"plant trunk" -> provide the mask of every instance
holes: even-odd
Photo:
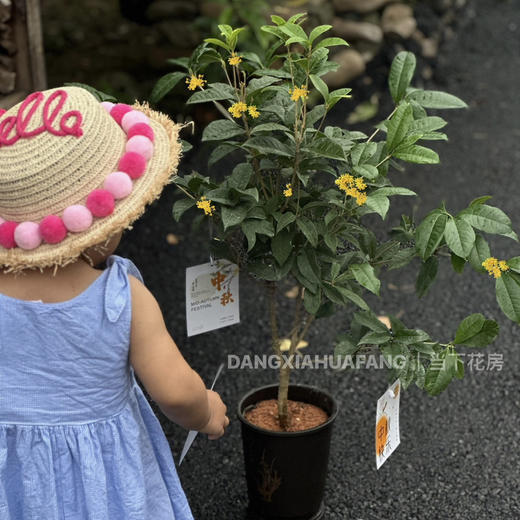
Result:
[[[288,405],[288,392],[291,370],[290,366],[287,366],[286,367],[282,359],[279,376],[278,401],[278,412],[280,425],[282,429],[286,430],[289,422]]]

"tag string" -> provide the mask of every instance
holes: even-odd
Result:
[[[215,259],[212,253],[211,249],[211,245],[213,238],[213,223],[212,219],[208,219],[208,229],[210,242],[209,259],[210,265],[213,267],[215,264]]]

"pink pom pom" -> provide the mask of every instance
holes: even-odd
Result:
[[[67,234],[67,230],[62,220],[59,216],[54,215],[50,215],[40,220],[40,232],[42,237],[44,241],[50,244],[55,244],[61,242],[65,238]]]
[[[144,157],[140,154],[133,152],[127,152],[121,157],[119,164],[119,170],[124,172],[128,174],[132,179],[136,179],[140,177],[144,172],[146,168],[146,161]]]
[[[87,207],[94,216],[99,217],[104,217],[109,215],[113,213],[115,204],[114,197],[109,191],[102,189],[96,189],[91,192],[88,196],[86,202]]]
[[[63,221],[68,231],[75,232],[83,232],[91,226],[93,219],[92,213],[84,205],[71,205],[64,210],[63,215]]]
[[[104,102],[102,102],[101,105],[109,114],[114,106],[115,106],[114,103],[113,103],[106,101]]]
[[[128,112],[133,111],[132,107],[126,104],[117,104],[111,109],[110,114],[119,125],[121,125],[121,122],[124,115]]]
[[[112,172],[105,180],[104,185],[104,189],[108,191],[113,195],[115,199],[120,199],[124,198],[130,194],[133,188],[133,184],[131,179],[126,173],[122,172]]]
[[[136,135],[142,135],[148,138],[152,142],[154,142],[154,132],[152,128],[149,124],[143,123],[137,123],[131,127],[127,133],[128,140]]]
[[[42,241],[42,237],[39,229],[39,225],[34,222],[23,222],[18,225],[14,231],[14,239],[17,245],[21,248],[26,250],[30,250],[34,249],[40,245]]]
[[[149,119],[143,112],[136,110],[132,110],[131,112],[127,112],[122,118],[121,125],[124,131],[128,132],[133,125],[140,123],[144,123],[149,124]]]
[[[14,238],[14,234],[15,230],[19,223],[11,221],[4,221],[0,226],[0,245],[6,249],[10,249],[16,247],[16,243]]]
[[[125,150],[128,152],[133,152],[137,153],[141,155],[148,161],[152,157],[154,148],[152,143],[147,137],[141,136],[134,136],[127,141]]]

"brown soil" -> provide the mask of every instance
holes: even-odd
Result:
[[[327,421],[329,417],[327,413],[322,409],[314,405],[298,401],[288,400],[288,408],[290,417],[288,426],[285,430],[281,428],[278,417],[278,413],[277,400],[273,399],[258,402],[255,407],[245,413],[245,418],[255,425],[271,431],[301,431],[313,428]]]

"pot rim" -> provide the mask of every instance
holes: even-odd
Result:
[[[337,400],[327,391],[314,385],[300,384],[289,384],[289,388],[297,387],[319,392],[329,398],[333,404],[332,412],[329,417],[324,423],[309,429],[298,431],[276,431],[263,428],[256,425],[247,420],[243,414],[242,410],[243,406],[243,402],[253,394],[261,390],[274,387],[278,389],[279,383],[273,383],[254,388],[245,394],[240,400],[237,407],[237,413],[239,420],[250,428],[258,432],[278,437],[295,437],[308,435],[319,431],[327,427],[336,419],[339,408]]]

